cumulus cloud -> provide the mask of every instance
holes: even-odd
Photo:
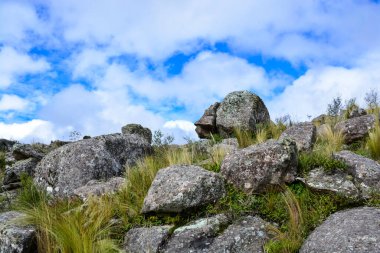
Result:
[[[17,123],[7,124],[0,122],[0,136],[3,138],[10,139],[27,142],[43,142],[47,143],[57,138],[53,125],[49,122],[41,120],[35,119],[30,121],[22,123]]]
[[[18,77],[26,74],[30,74],[39,73],[48,70],[50,67],[49,63],[43,59],[39,58],[40,59],[35,59],[28,55],[17,51],[10,47],[2,47],[0,50],[0,90],[9,87],[12,83],[16,82]]]
[[[0,111],[6,111],[10,110],[21,111],[27,108],[27,107],[29,103],[26,99],[20,98],[21,97],[15,95],[11,95],[5,94],[0,99]]]

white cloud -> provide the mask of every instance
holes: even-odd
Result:
[[[11,95],[5,94],[0,99],[0,111],[14,110],[19,111],[26,109],[29,103],[26,99],[20,98],[20,97],[15,95]]]
[[[195,131],[195,126],[192,122],[185,120],[173,120],[171,121],[167,121],[163,126],[163,132],[174,137],[174,139],[175,143],[180,144],[181,144],[185,143],[188,139],[193,140],[199,139]]]
[[[53,130],[53,125],[49,122],[41,120],[35,119],[30,121],[22,123],[16,123],[8,124],[0,122],[0,136],[3,138],[16,140],[26,142],[32,142],[36,141],[48,143],[52,140],[56,139],[56,136]]]
[[[48,70],[51,66],[43,59],[34,59],[28,55],[21,53],[10,47],[4,47],[0,49],[0,90],[9,87],[12,83],[17,81],[17,78],[25,74],[30,74],[43,72]]]
[[[378,57],[372,55],[365,60],[359,59],[359,64],[352,68],[327,66],[311,69],[285,89],[283,93],[273,98],[273,100],[269,101],[268,106],[273,118],[283,115],[289,114],[296,120],[300,121],[307,120],[307,115],[314,117],[326,112],[327,106],[331,102],[334,97],[341,96],[343,101],[347,100],[351,98],[356,98],[358,103],[362,106],[365,106],[364,99],[365,93],[374,88],[380,95],[380,74],[379,70],[380,66]]]

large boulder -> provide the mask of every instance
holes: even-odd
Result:
[[[0,214],[0,252],[5,253],[37,253],[36,230],[31,226],[19,225],[15,222],[23,217],[23,214],[13,211],[8,212]]]
[[[179,212],[211,203],[214,203],[225,195],[225,187],[223,178],[219,174],[208,171],[198,166],[188,165],[175,165],[159,170],[144,200],[142,211],[143,213],[158,212]]]
[[[173,233],[171,237],[163,248],[162,252],[173,253],[198,252],[214,252],[209,249],[213,240],[229,223],[229,219],[223,213],[218,215],[206,218],[202,218],[192,222],[184,226],[177,228]]]
[[[297,172],[298,155],[296,145],[294,141],[287,139],[281,141],[269,140],[263,143],[257,145],[253,145],[243,149],[238,150],[227,155],[224,160],[221,167],[221,173],[231,184],[247,193],[258,193],[264,191],[269,186],[293,182]]]
[[[380,164],[373,160],[356,154],[350,151],[345,150],[333,154],[334,158],[344,162],[347,166],[347,172],[353,176],[355,184],[361,191],[364,198],[370,196],[371,192],[380,192]]]
[[[22,145],[17,145],[13,150],[13,156],[17,161],[26,159],[30,158],[34,158],[39,160],[42,159],[45,154],[39,150],[33,147],[32,145],[28,144],[20,144]]]
[[[219,102],[216,102],[207,109],[205,111],[203,115],[199,120],[194,123],[196,127],[195,131],[198,134],[199,138],[210,138],[212,133],[213,134],[217,133],[216,124],[216,112],[220,104]]]
[[[225,229],[222,234],[217,237],[213,242],[208,252],[219,253],[231,252],[248,253],[254,252],[257,253],[264,253],[264,245],[270,238],[268,234],[268,230],[269,224],[257,216],[248,216],[240,219],[236,221]]]
[[[16,144],[16,141],[13,141],[5,139],[0,139],[0,151],[1,151],[5,152],[10,151],[14,144]]]
[[[367,115],[361,116],[345,120],[336,124],[335,129],[335,131],[339,131],[343,133],[346,145],[354,142],[360,140],[364,139],[368,134],[370,130],[374,128],[376,120],[375,116],[371,114]]]
[[[295,141],[298,149],[300,151],[311,151],[316,140],[316,128],[312,123],[306,122],[305,123],[301,123],[291,126],[284,131],[281,135],[279,139],[280,140],[287,138],[291,139]]]
[[[216,112],[216,127],[218,132],[225,138],[233,136],[234,129],[238,128],[245,131],[250,131],[254,132],[256,129],[256,124],[265,124],[270,122],[270,118],[269,113],[264,103],[260,97],[248,91],[235,91],[227,95],[221,103]]]
[[[149,128],[145,128],[139,124],[128,124],[122,127],[122,134],[130,135],[131,134],[136,134],[141,136],[145,139],[146,139],[149,144],[153,143],[152,142],[152,133],[150,129]]]
[[[92,138],[71,143],[54,150],[45,156],[36,167],[34,181],[38,185],[57,196],[71,196],[76,188],[83,186],[91,180],[106,180],[112,177],[121,175],[124,170],[124,165],[132,165],[139,159],[151,152],[151,146],[145,139],[137,135],[110,134]]]
[[[311,170],[304,178],[298,178],[303,182],[310,188],[318,191],[335,193],[345,197],[356,199],[359,198],[360,193],[355,185],[352,180],[353,178],[347,174],[343,172],[338,170],[327,172],[322,167]]]
[[[125,179],[122,177],[114,177],[107,181],[91,180],[84,186],[77,188],[73,191],[74,194],[84,201],[88,199],[89,197],[94,196],[102,196],[108,194],[113,194],[120,190],[125,182]]]
[[[124,249],[129,253],[143,253],[158,252],[169,236],[170,231],[174,226],[152,226],[154,227],[140,228],[133,228],[126,233],[124,240]]]
[[[35,168],[39,160],[35,158],[28,158],[28,159],[15,162],[13,165],[5,170],[3,181],[3,188],[12,189],[14,185],[15,187],[17,184],[15,183],[20,183],[22,173],[23,174],[33,176],[34,174]],[[7,187],[8,185],[11,186],[12,184],[12,187]]]
[[[308,237],[301,248],[300,253],[348,253],[346,252],[359,253],[380,252],[380,235],[379,231],[380,225],[380,208],[362,207],[338,212],[332,215],[321,225],[314,230]]]

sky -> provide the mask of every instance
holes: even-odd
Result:
[[[380,93],[380,1],[360,0],[276,0],[221,0],[217,1],[205,0],[180,1],[174,0],[152,1],[106,0],[67,0],[63,1],[43,0],[0,0],[0,137],[25,142],[49,142],[56,139],[67,140],[73,131],[90,136],[119,132],[122,126],[129,123],[136,123],[174,136],[177,144],[189,139],[197,139],[193,122],[199,119],[207,107],[217,101],[221,101],[230,91],[248,90],[260,96],[268,108],[272,120],[288,114],[296,121],[304,121],[326,112],[327,104],[339,95],[344,101],[354,97],[361,106],[365,106],[364,96],[372,89]]]

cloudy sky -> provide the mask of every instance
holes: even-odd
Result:
[[[355,96],[363,106],[365,93],[372,89],[380,90],[380,5],[379,1],[353,0],[275,0],[221,0],[217,1],[203,0],[182,1],[174,0],[153,1],[101,0],[67,0],[63,1],[35,0],[0,0],[0,138],[10,138],[23,141],[49,141],[53,139],[67,139],[73,130],[91,136],[108,133],[119,132],[122,125],[129,123],[139,123],[154,130],[160,129],[175,136],[177,142],[183,141],[183,137],[195,138],[193,122],[197,120],[209,105],[235,90],[250,90],[263,98],[273,119],[286,114],[299,121],[324,113],[328,104],[333,97],[340,96],[345,100]]]

